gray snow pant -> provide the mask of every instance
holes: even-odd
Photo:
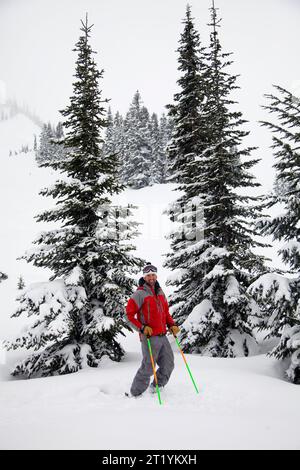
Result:
[[[174,368],[174,355],[167,337],[165,336],[153,336],[150,338],[153,357],[154,361],[159,367],[157,371],[157,378],[159,387],[162,387],[166,385]],[[141,341],[143,361],[140,367],[136,374],[131,387],[131,394],[135,396],[142,394],[149,386],[150,378],[153,374],[152,365],[147,340],[147,339],[143,334]],[[156,385],[153,379],[153,385]]]

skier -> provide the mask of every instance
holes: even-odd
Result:
[[[131,297],[128,302],[126,309],[128,319],[139,332],[142,350],[142,363],[134,378],[130,391],[125,395],[129,397],[136,397],[142,394],[148,387],[153,371],[147,342],[147,338],[151,337],[151,345],[154,362],[158,363],[157,378],[159,387],[164,387],[168,382],[174,367],[174,355],[166,335],[168,326],[170,332],[175,335],[179,332],[179,328],[175,323],[170,314],[166,297],[157,280],[157,268],[148,262],[143,270],[143,276],[139,280],[139,287]],[[154,380],[149,389],[154,393],[156,389]]]

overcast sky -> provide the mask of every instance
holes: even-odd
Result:
[[[113,111],[126,112],[136,89],[140,90],[144,102],[151,112],[163,113],[165,104],[170,103],[176,90],[177,68],[177,49],[187,2],[183,0],[0,0],[0,87],[6,90],[6,95],[25,102],[45,120],[57,121],[60,117],[58,110],[64,108],[72,91],[72,84],[76,54],[72,50],[79,36],[80,20],[88,12],[90,21],[95,24],[92,33],[92,44],[97,53],[98,68],[104,68],[105,74],[101,86],[104,98],[110,98]],[[220,35],[224,52],[233,52],[234,63],[231,67],[231,72],[241,74],[238,83],[241,87],[237,95],[244,117],[250,121],[250,128],[254,133],[251,144],[263,138],[256,122],[263,117],[260,106],[264,103],[263,94],[270,92],[272,83],[279,84],[300,95],[299,27],[300,21],[300,0],[214,0],[223,20]],[[190,0],[192,11],[203,45],[208,44],[211,0]]]

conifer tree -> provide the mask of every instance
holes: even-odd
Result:
[[[110,106],[107,113],[107,122],[105,136],[105,140],[103,144],[103,151],[104,155],[112,155],[115,153],[114,136],[114,127],[113,118]]]
[[[189,209],[187,190],[194,180],[200,176],[197,170],[194,176],[189,173],[190,164],[201,152],[200,148],[205,139],[204,130],[204,124],[201,113],[206,91],[204,54],[204,49],[201,45],[199,35],[195,28],[191,12],[191,7],[187,4],[186,15],[183,21],[184,29],[180,39],[180,45],[178,49],[179,59],[179,65],[178,70],[182,73],[177,83],[180,91],[174,95],[174,104],[166,106],[169,110],[169,117],[173,123],[173,130],[167,150],[168,181],[179,184],[174,190],[180,190],[183,194],[173,203],[169,207],[167,211],[173,221],[177,224],[170,236],[172,252],[167,254],[165,265],[177,273],[167,283],[177,288],[170,298],[170,305],[173,309],[173,315],[180,325],[186,319],[193,307],[181,310],[186,299],[191,297],[191,292],[186,291],[190,282],[188,270],[184,275],[187,266],[186,259],[186,250],[188,231],[188,223],[192,218]]]
[[[51,140],[53,136],[53,131],[52,127],[50,123],[46,124],[43,124],[43,125],[39,140],[39,145],[36,152],[36,158],[38,163],[41,164],[48,161],[52,160],[53,156],[53,149],[51,144]]]
[[[64,138],[64,135],[63,126],[62,122],[59,122],[56,127],[55,134],[56,139],[58,139],[59,140]]]
[[[157,113],[153,113],[149,121],[150,133],[151,160],[150,185],[158,183],[163,183],[165,179],[166,153],[163,149],[161,135]]]
[[[122,184],[127,185],[127,181],[125,181],[123,177],[125,165],[125,161],[124,150],[125,146],[124,127],[124,121],[122,115],[117,111],[113,120],[113,132],[112,141],[113,145],[112,150],[116,155],[118,159],[119,164],[118,173],[118,178]]]
[[[66,150],[64,146],[64,134],[63,123],[59,122],[55,128],[54,128],[50,143],[52,151],[52,159],[53,161],[60,160],[64,159],[66,155]]]
[[[38,148],[36,142],[35,143],[36,158],[38,163],[41,164],[51,161],[60,160],[64,158],[65,154],[65,150],[63,145],[64,135],[63,126],[61,122],[58,123],[56,127],[52,126],[50,122],[48,124],[44,124],[40,136],[40,142]]]
[[[285,89],[279,86],[275,86],[276,94],[267,94],[268,104],[263,107],[276,117],[276,122],[262,121],[262,125],[271,131],[273,143],[272,147],[275,158],[276,179],[273,192],[266,199],[266,208],[278,208],[279,215],[265,217],[260,219],[257,224],[263,235],[270,235],[275,240],[282,242],[279,254],[288,268],[290,275],[283,276],[277,273],[266,275],[258,279],[251,287],[262,307],[264,314],[261,323],[261,328],[267,331],[267,337],[280,337],[280,343],[270,354],[280,360],[286,360],[288,364],[286,371],[288,378],[295,383],[300,383],[300,187],[299,183],[300,173],[300,155],[299,151],[300,131],[300,104],[298,99]]]
[[[168,150],[167,152],[169,142],[170,142],[173,131],[173,123],[172,119],[168,119],[164,112],[160,118],[159,125],[160,146],[163,156],[163,164],[161,170],[162,170],[161,179],[161,183],[167,183],[169,174],[168,169]]]
[[[242,141],[249,133],[240,129],[245,122],[242,118],[242,113],[232,109],[233,102],[229,96],[236,87],[236,78],[223,70],[231,64],[226,53],[222,52],[217,30],[219,24],[214,4],[211,9],[212,30],[209,49],[202,54],[198,35],[195,30],[188,6],[184,32],[181,39],[180,56],[180,70],[184,73],[179,82],[182,90],[175,97],[176,105],[170,108],[175,124],[175,143],[170,148],[171,178],[184,193],[176,202],[179,209],[175,212],[174,204],[170,211],[179,226],[171,236],[172,253],[167,255],[166,266],[175,271],[169,283],[177,288],[170,301],[173,315],[181,325],[181,340],[185,351],[223,357],[247,356],[256,350],[256,342],[252,333],[251,317],[257,313],[258,307],[254,299],[246,291],[251,282],[264,271],[264,259],[254,253],[253,248],[263,245],[255,241],[257,233],[251,223],[261,214],[257,208],[257,198],[245,195],[245,190],[258,185],[254,177],[249,171],[258,160],[247,160],[253,148],[242,148]],[[193,108],[187,103],[195,103]]]
[[[18,279],[18,283],[17,286],[18,290],[23,290],[25,286],[25,283],[23,277],[20,275]]]
[[[108,126],[105,138],[104,153],[116,153],[120,166],[120,177],[122,184],[134,187],[142,187],[158,183],[165,183],[167,174],[167,154],[166,150],[171,134],[171,122],[164,114],[159,121],[157,114],[153,113],[150,118],[148,109],[142,105],[140,93],[138,91],[135,95],[129,111],[126,116],[125,121],[118,111],[113,119],[111,110],[109,109],[107,118],[108,122]],[[134,160],[137,164],[133,165]]]
[[[135,189],[138,189],[149,185],[150,177],[151,155],[151,149],[149,139],[149,131],[148,127],[149,119],[149,113],[146,107],[142,105],[141,97],[138,90],[135,94],[129,110],[124,121],[124,160],[122,178],[122,182]]]
[[[124,138],[123,119],[119,112],[117,112],[114,118],[110,106],[107,115],[107,125],[104,145],[103,146],[103,150],[104,154],[109,155],[113,155],[117,158],[118,164],[116,174],[119,181],[126,186],[126,182],[123,178],[124,176],[123,174],[125,170],[124,165]]]
[[[177,83],[180,89],[180,91],[174,95],[174,104],[166,106],[169,110],[169,116],[173,120],[174,126],[172,137],[168,149],[168,164],[170,175],[169,181],[179,183],[178,191],[181,189],[180,185],[187,181],[190,181],[189,169],[188,165],[199,153],[199,143],[204,139],[203,132],[203,124],[201,112],[201,105],[204,101],[206,92],[205,88],[206,84],[204,78],[205,73],[204,62],[204,49],[200,43],[200,37],[195,28],[191,12],[191,8],[188,4],[186,11],[186,16],[183,22],[184,26],[184,30],[181,36],[180,45],[178,49],[179,57],[179,65],[178,70],[182,73]]]
[[[115,143],[117,152],[119,155],[120,151],[117,149],[123,150],[124,142],[124,120],[121,114],[117,111],[114,117],[113,124],[115,131]]]
[[[13,373],[27,377],[63,374],[76,371],[86,365],[96,367],[104,355],[115,361],[120,361],[124,352],[116,337],[127,325],[124,319],[124,306],[133,289],[133,276],[140,268],[143,261],[132,256],[131,252],[135,247],[129,242],[136,233],[137,223],[130,221],[132,205],[126,208],[113,206],[110,198],[123,190],[116,177],[117,159],[113,156],[103,154],[103,140],[101,133],[107,127],[106,114],[99,86],[104,71],[98,71],[89,42],[91,27],[86,19],[81,28],[81,34],[74,51],[78,53],[73,91],[69,105],[61,113],[65,119],[63,123],[66,134],[63,143],[67,153],[64,159],[46,162],[41,165],[58,171],[64,176],[50,188],[42,190],[41,195],[53,197],[57,206],[52,210],[46,210],[37,217],[38,222],[61,222],[61,227],[41,234],[35,242],[39,247],[34,253],[30,252],[24,258],[38,267],[46,267],[52,270],[53,275],[48,283],[41,283],[28,287],[20,296],[20,307],[13,316],[27,314],[31,321],[28,330],[9,347],[13,348],[20,347],[34,348],[34,352],[16,367]]]

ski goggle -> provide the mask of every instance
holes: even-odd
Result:
[[[144,267],[143,272],[143,274],[147,274],[151,272],[153,273],[157,273],[157,268],[155,266],[151,265],[146,265],[148,266]]]

